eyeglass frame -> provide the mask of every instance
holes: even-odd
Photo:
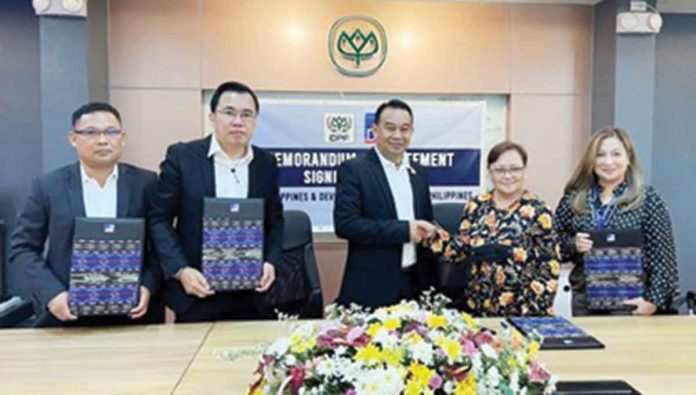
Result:
[[[232,120],[237,118],[238,116],[240,120],[246,122],[252,122],[257,118],[258,114],[250,110],[243,110],[240,112],[230,109],[225,109],[221,110],[216,110],[215,113],[226,117]]]
[[[504,176],[507,174],[509,174],[514,177],[515,176],[519,176],[526,168],[526,166],[513,166],[515,167],[505,168],[495,168],[489,167],[489,171],[492,175],[497,176]]]
[[[96,140],[102,135],[108,139],[116,139],[124,134],[123,130],[118,128],[113,127],[109,127],[105,129],[101,129],[88,127],[88,128],[80,130],[76,129],[73,129],[72,132],[87,139]]]

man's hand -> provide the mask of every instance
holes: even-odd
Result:
[[[201,272],[191,267],[187,267],[180,270],[176,275],[176,279],[180,281],[186,293],[202,299],[214,294],[214,290],[211,289],[207,281]]]
[[[144,316],[147,312],[150,300],[151,295],[149,290],[145,286],[140,286],[140,297],[139,304],[129,312],[129,316],[133,319],[138,319]]]
[[[632,305],[637,306],[635,310],[632,311],[632,314],[635,315],[647,316],[652,315],[657,311],[657,306],[641,297],[626,300],[622,303],[625,305]]]
[[[68,301],[69,295],[67,291],[63,291],[50,300],[47,306],[51,314],[59,320],[64,322],[67,321],[73,321],[79,318],[70,312]]]
[[[578,253],[584,254],[592,249],[593,243],[591,239],[589,234],[587,233],[578,232],[575,237],[575,246]]]
[[[275,271],[275,267],[271,264],[267,262],[263,262],[263,271],[262,276],[260,282],[260,286],[255,291],[262,293],[268,291],[274,282],[276,276]]]
[[[425,239],[431,238],[435,235],[436,227],[432,224],[423,220],[414,220],[409,222],[410,237],[410,241],[415,243],[419,243]]]

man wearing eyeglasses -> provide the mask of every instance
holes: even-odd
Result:
[[[35,326],[52,326],[111,325],[163,321],[163,308],[153,308],[151,296],[156,293],[161,281],[161,269],[153,254],[147,253],[142,272],[139,303],[130,312],[129,317],[76,317],[68,306],[69,292],[69,280],[75,217],[115,218],[119,217],[146,218],[146,189],[153,186],[156,180],[155,173],[127,164],[118,162],[125,142],[125,133],[122,129],[120,113],[108,103],[88,103],[77,109],[72,115],[72,129],[68,134],[69,143],[75,148],[79,161],[49,173],[34,180],[30,193],[18,218],[11,240],[10,261],[24,269],[37,309]]]
[[[166,303],[175,310],[177,322],[190,322],[233,319],[254,319],[263,317],[264,295],[275,281],[276,271],[274,267],[280,263],[283,226],[282,203],[279,196],[278,171],[275,157],[251,144],[259,111],[258,97],[249,87],[238,82],[225,82],[218,87],[211,98],[209,118],[215,132],[206,138],[172,145],[167,150],[166,157],[160,166],[160,174],[155,193],[151,195],[150,228],[156,249],[161,259],[165,276],[164,295]],[[203,202],[205,197],[230,198],[262,198],[264,202],[264,260],[260,285],[256,290],[244,291],[215,292],[202,273]]]

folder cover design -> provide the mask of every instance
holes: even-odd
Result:
[[[586,297],[588,310],[621,310],[626,307],[622,304],[624,300],[642,296],[644,284],[642,243],[642,232],[638,230],[609,230],[590,231],[590,236],[593,242],[593,247],[586,255],[584,259],[584,271],[586,282]]]
[[[69,298],[69,306],[72,313],[78,316],[125,315],[138,304],[140,277],[143,260],[143,247],[145,231],[145,219],[115,218],[90,218],[78,217],[75,221],[75,226],[70,273]]]
[[[604,348],[603,344],[580,328],[576,326],[563,317],[546,316],[542,317],[508,317],[507,320],[526,337],[534,331],[543,338],[541,345],[541,349],[585,349]]]
[[[264,208],[263,199],[204,198],[203,236],[202,261],[203,274],[212,288],[218,291],[247,290],[257,288],[260,284],[263,262]]]

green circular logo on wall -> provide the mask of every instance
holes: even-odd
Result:
[[[353,77],[365,77],[373,74],[385,63],[387,52],[387,37],[384,28],[376,19],[362,15],[350,15],[338,19],[331,26],[328,43],[329,55],[332,62],[340,73]]]

